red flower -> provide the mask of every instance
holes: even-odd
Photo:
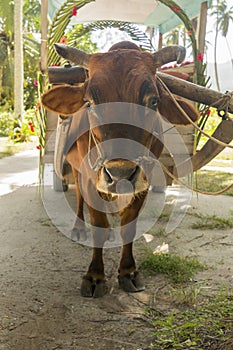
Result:
[[[40,102],[37,102],[35,107],[36,111],[37,113],[41,105]]]
[[[38,83],[36,79],[35,78],[33,82],[34,86],[38,87]]]
[[[36,149],[41,150],[41,146],[39,144],[38,146],[37,144]]]
[[[192,30],[187,30],[186,32],[188,36],[191,36],[193,32]]]
[[[72,16],[76,16],[77,14],[77,8],[75,5],[72,9]]]
[[[206,111],[206,116],[209,116],[211,114],[211,110],[209,108],[207,112]]]
[[[35,130],[33,124],[30,122],[28,122],[29,127],[31,131],[31,132],[35,132]]]
[[[196,58],[198,62],[202,62],[204,57],[204,54],[202,53],[198,53],[196,56]]]
[[[177,11],[181,11],[181,8],[175,6],[171,6],[170,9],[177,12]]]
[[[62,36],[60,40],[60,43],[63,44],[67,44],[67,37],[66,36]]]

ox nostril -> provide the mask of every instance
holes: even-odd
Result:
[[[110,184],[114,183],[113,182],[113,180],[111,174],[106,167],[103,167],[103,172],[105,181]]]
[[[138,175],[140,170],[139,166],[137,165],[133,171],[128,178],[128,181],[133,182]]]

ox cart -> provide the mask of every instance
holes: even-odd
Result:
[[[228,112],[233,113],[233,94],[229,92],[225,94],[180,79],[171,75],[159,72],[157,74],[161,80],[168,88],[171,92],[195,102],[214,107],[218,110],[219,114],[222,118],[221,122],[204,146],[198,151],[195,150],[195,125],[183,126],[177,126],[178,131],[185,145],[192,163],[192,169],[194,172],[198,170],[208,163],[220,153],[233,139],[233,120],[228,116]],[[55,191],[67,191],[68,185],[74,183],[71,167],[64,159],[64,150],[67,136],[71,122],[71,117],[66,118],[56,115],[52,112],[48,112],[46,126],[46,138],[45,151],[41,162],[46,163],[54,164],[53,181],[53,186]],[[49,67],[49,77],[50,83],[54,85],[67,84],[76,84],[84,81],[86,73],[84,69],[76,66],[69,66],[65,67]],[[179,168],[178,174],[174,161],[174,155],[165,148],[160,158],[160,161],[168,171],[165,174],[166,183],[160,185],[171,185],[173,180],[169,174],[173,174],[176,177],[184,177],[187,173],[187,165],[185,161]],[[179,152],[183,152],[183,148],[179,144],[179,138],[174,148]],[[179,154],[180,159],[184,159],[182,154]]]

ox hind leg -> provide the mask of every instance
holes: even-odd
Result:
[[[122,252],[120,264],[118,272],[119,272],[118,279],[119,285],[124,291],[129,292],[139,292],[145,289],[142,279],[139,273],[136,268],[135,260],[133,254],[133,241],[135,237],[136,233],[136,223],[138,214],[141,207],[144,201],[145,197],[141,198],[136,198],[133,203],[131,207],[127,208],[123,213],[121,221],[121,226],[122,248]]]
[[[90,220],[92,227],[93,249],[92,261],[89,266],[87,273],[83,278],[81,288],[81,295],[85,297],[102,297],[106,292],[106,284],[104,271],[103,254],[103,247],[105,242],[108,238],[109,234],[109,225],[106,214],[102,212],[96,210],[88,206],[89,211],[90,215]]]
[[[84,209],[84,200],[80,190],[79,181],[78,176],[79,178],[79,174],[76,169],[72,168],[73,174],[75,181],[76,192],[77,202],[77,218],[71,233],[71,239],[74,241],[78,241],[82,242],[86,241],[87,237],[85,228]]]

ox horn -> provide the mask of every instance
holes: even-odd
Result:
[[[67,45],[61,44],[55,43],[57,44],[54,44],[56,51],[60,56],[82,67],[86,69],[88,69],[88,67],[90,55],[78,49]]]
[[[179,65],[184,59],[186,54],[186,51],[184,47],[176,45],[171,45],[173,46],[168,46],[161,49],[153,54],[156,67],[159,67],[165,64],[176,60]]]

